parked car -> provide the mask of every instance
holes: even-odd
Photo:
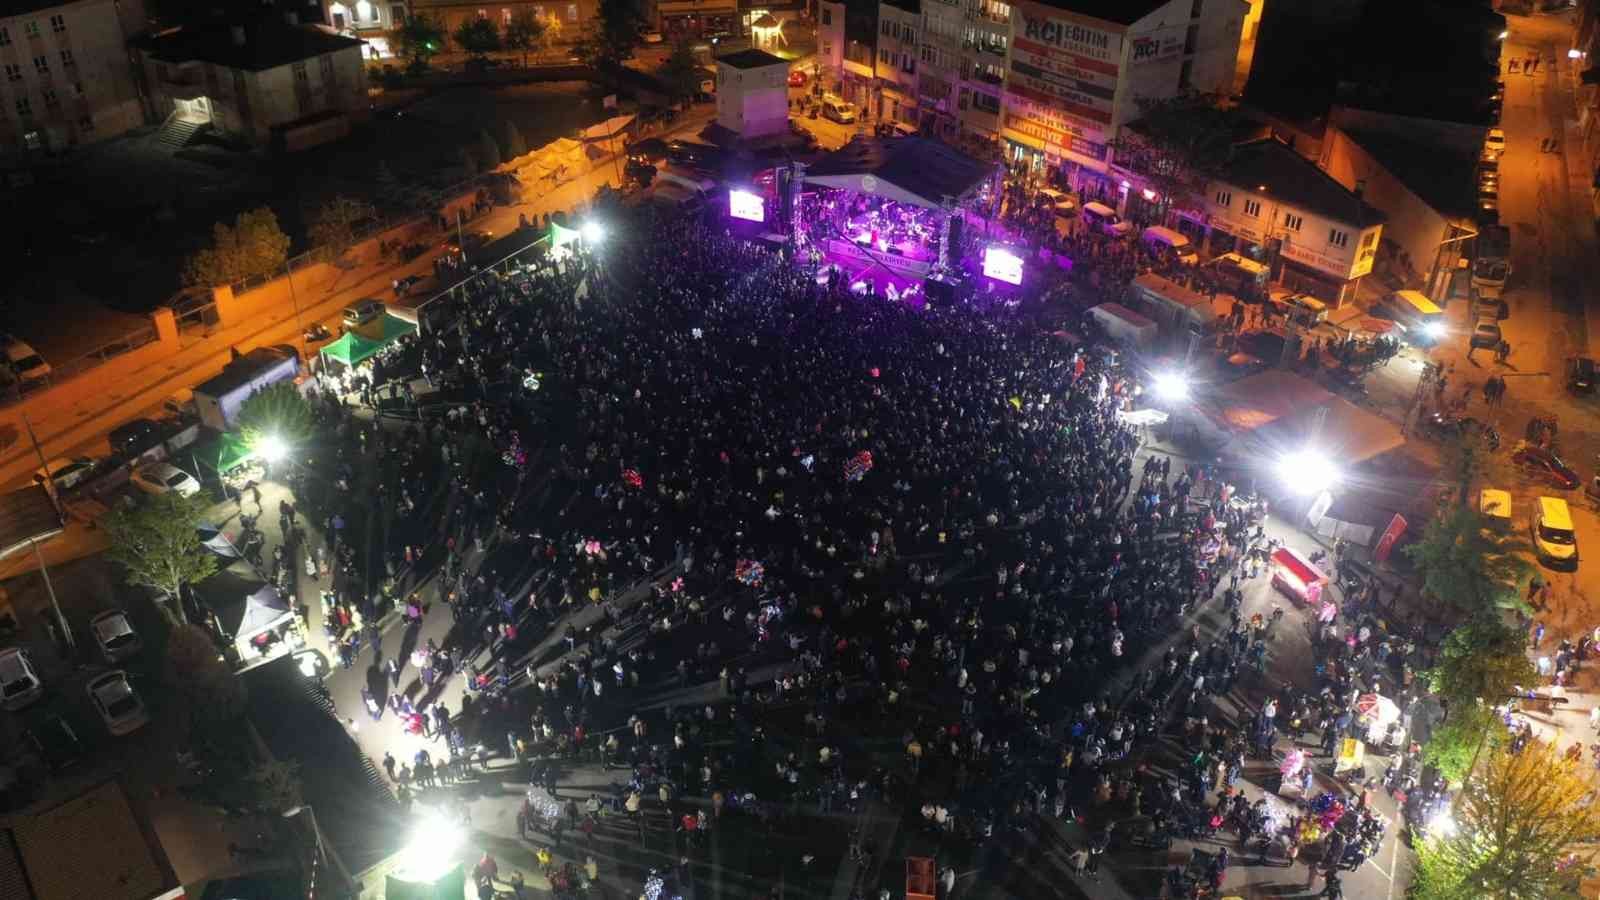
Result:
[[[162,494],[172,490],[184,496],[191,496],[201,491],[201,485],[193,476],[169,463],[162,462],[148,465],[135,470],[130,477],[130,481],[141,490],[151,494]]]
[[[344,325],[348,328],[360,326],[377,318],[384,314],[386,307],[380,300],[368,298],[360,300],[344,308],[342,318]]]
[[[108,437],[113,452],[128,458],[137,457],[161,442],[163,438],[163,427],[157,422],[149,419],[141,418],[124,423],[111,431]]]
[[[128,681],[127,673],[121,670],[114,670],[98,676],[90,681],[86,688],[92,703],[111,733],[116,736],[123,736],[138,730],[148,723],[149,719],[145,706]]]
[[[42,683],[26,651],[16,648],[0,649],[0,705],[9,710],[21,709],[38,700],[43,692]]]
[[[790,87],[804,87],[808,79],[806,72],[800,69],[793,69],[789,72],[787,80]]]
[[[50,374],[51,367],[30,345],[10,335],[0,335],[0,341],[4,346],[7,361],[18,380],[25,381],[38,380]]]
[[[102,656],[109,663],[116,663],[136,655],[142,648],[142,640],[133,629],[124,612],[120,610],[108,610],[98,614],[91,619],[90,625],[93,636]]]
[[[1497,157],[1504,153],[1506,146],[1505,132],[1499,128],[1493,128],[1489,130],[1484,142],[1484,146],[1485,150],[1492,153]]]
[[[1547,483],[1558,488],[1568,490],[1577,488],[1581,482],[1576,472],[1553,453],[1522,440],[1514,449],[1511,456],[1512,462],[1532,477]]]
[[[96,461],[88,457],[56,458],[34,472],[33,481],[37,484],[44,485],[50,482],[57,490],[68,490],[87,480],[94,472]]]
[[[721,150],[710,145],[684,141],[677,139],[665,142],[667,160],[680,165],[704,169],[716,168],[721,159]]]
[[[24,732],[24,739],[52,772],[60,772],[71,767],[81,760],[84,754],[84,746],[76,733],[64,719],[57,715],[51,715],[43,718]]]
[[[1531,541],[1539,558],[1548,565],[1577,567],[1578,561],[1577,539],[1567,503],[1562,499],[1542,496],[1536,499],[1534,510],[1529,523]]]
[[[635,160],[642,163],[651,164],[665,160],[669,157],[668,143],[658,138],[646,138],[626,145],[626,153],[631,162]]]
[[[1502,334],[1498,322],[1487,318],[1477,320],[1469,342],[1470,347],[1480,349],[1493,349],[1499,346],[1502,340]]]
[[[1566,367],[1566,386],[1568,390],[1577,393],[1590,393],[1594,391],[1597,377],[1596,368],[1596,362],[1591,358],[1580,356],[1576,356],[1567,358]]]

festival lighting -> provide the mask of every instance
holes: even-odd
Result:
[[[1287,454],[1278,461],[1278,473],[1292,492],[1302,495],[1314,495],[1329,489],[1339,481],[1340,473],[1332,461],[1325,454],[1309,448]]]
[[[599,223],[591,220],[583,223],[580,227],[580,233],[584,241],[591,245],[596,245],[603,241],[606,235],[605,228]]]
[[[1439,340],[1445,335],[1446,331],[1445,325],[1441,322],[1434,321],[1423,324],[1419,330],[1422,335],[1431,340]]]
[[[281,437],[269,434],[258,440],[254,448],[257,455],[269,463],[275,463],[285,458],[288,453],[288,447]]]
[[[423,880],[430,880],[449,870],[456,862],[454,855],[462,843],[463,837],[461,829],[449,821],[440,812],[428,810],[419,820],[413,830],[405,850],[407,867],[414,874],[423,876]]]
[[[1188,399],[1190,394],[1190,385],[1187,378],[1182,373],[1174,372],[1162,372],[1156,374],[1152,380],[1152,388],[1158,398],[1170,402],[1181,402]]]
[[[736,188],[729,191],[729,213],[732,218],[755,222],[765,222],[764,199],[759,195],[747,190]]]
[[[1023,262],[1022,258],[1004,246],[992,245],[984,249],[983,262],[983,274],[989,278],[1020,286],[1023,276]]]

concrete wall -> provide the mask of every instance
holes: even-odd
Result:
[[[1325,132],[1319,167],[1348,189],[1355,190],[1358,182],[1365,182],[1363,198],[1388,216],[1381,236],[1399,248],[1414,271],[1425,274],[1434,264],[1440,242],[1446,238],[1449,220],[1435,210],[1372,157],[1363,148],[1340,129],[1330,126]]]

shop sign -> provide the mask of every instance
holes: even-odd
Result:
[[[1026,100],[1063,110],[1095,124],[1108,125],[1112,120],[1115,93],[1119,80],[1123,35],[1098,22],[1025,0],[1014,8],[1020,25],[1012,43],[1008,91]]]
[[[1154,63],[1174,61],[1183,55],[1185,43],[1185,31],[1183,27],[1163,29],[1129,38],[1129,66],[1140,66]]]
[[[1281,249],[1281,255],[1292,261],[1343,279],[1351,278],[1351,268],[1348,262],[1332,258],[1285,239]]]

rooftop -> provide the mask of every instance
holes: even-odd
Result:
[[[175,63],[198,61],[233,69],[261,71],[351,48],[359,48],[365,42],[336,34],[319,25],[291,25],[284,21],[264,19],[240,25],[221,22],[182,26],[137,38],[130,43],[157,60]]]
[[[866,180],[867,176],[898,190],[897,200],[938,208],[945,197],[961,199],[979,187],[993,172],[992,166],[939,141],[921,137],[875,138],[857,137],[844,147],[826,155],[808,170],[806,181],[839,187],[849,186],[870,193],[879,193],[877,184]]]
[[[1215,179],[1242,189],[1257,191],[1264,187],[1266,194],[1299,208],[1341,223],[1361,227],[1382,223],[1385,219],[1383,213],[1365,202],[1283,142],[1274,137],[1237,145],[1231,158]]]
[[[788,61],[766,51],[752,48],[717,57],[717,62],[726,64],[736,69],[753,69],[779,65],[788,65]]]
[[[149,898],[177,885],[177,880],[154,833],[131,804],[121,784],[109,780],[72,799],[51,808],[11,819],[0,834],[0,896],[18,900],[74,900],[78,898]],[[92,846],[92,865],[86,865],[85,848]]]
[[[1420,144],[1390,135],[1367,131],[1346,131],[1350,139],[1360,146],[1391,174],[1436,211],[1446,216],[1472,218],[1477,212],[1476,196],[1472,188],[1477,162],[1475,155],[1450,152],[1450,148],[1435,144]]]
[[[1166,5],[1170,0],[1044,0],[1044,5],[1108,22],[1124,25],[1131,25]]]

